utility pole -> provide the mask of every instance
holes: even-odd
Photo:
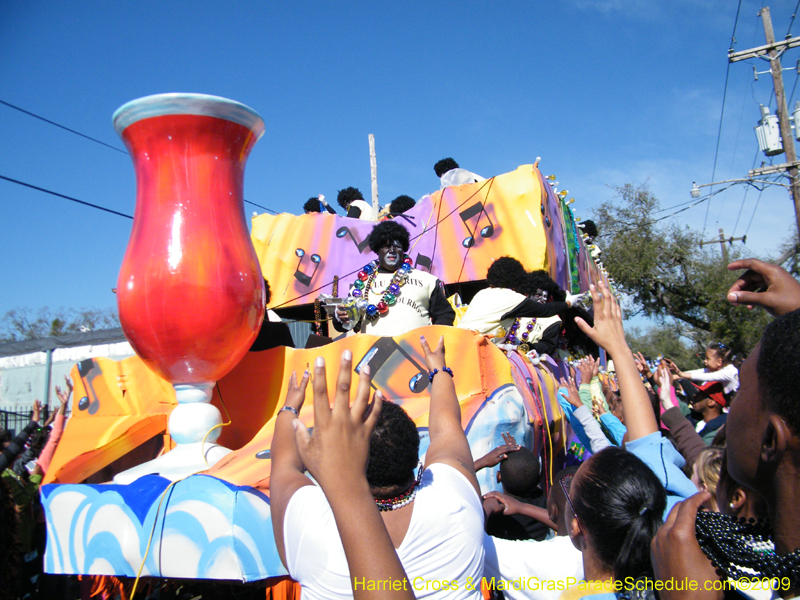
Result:
[[[783,148],[786,154],[786,165],[781,165],[788,173],[790,180],[790,190],[795,209],[798,232],[800,236],[800,179],[798,179],[798,168],[797,157],[789,119],[783,83],[780,56],[786,49],[800,46],[800,38],[796,37],[775,43],[769,7],[763,7],[759,12],[764,26],[766,45],[748,50],[737,52],[729,51],[729,62],[736,62],[740,60],[767,55],[769,58],[777,105],[777,112]],[[751,176],[759,174],[757,169],[750,172]]]
[[[722,228],[720,228],[718,239],[700,242],[698,246],[702,247],[705,245],[719,243],[723,261],[727,265],[729,262],[728,250],[726,246],[726,242],[731,245],[735,241],[741,241],[746,244],[746,235],[738,238],[731,237],[726,239]]]

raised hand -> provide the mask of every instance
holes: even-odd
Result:
[[[643,376],[648,377],[652,374],[646,361],[644,357],[641,352],[637,352],[633,354],[636,365],[638,370]]]
[[[796,280],[782,267],[753,258],[735,261],[727,266],[729,270],[748,269],[736,281],[729,290],[727,296],[728,301],[736,305],[745,305],[751,309],[755,306],[761,306],[774,316],[779,316],[800,308],[800,283]]]
[[[506,444],[499,446],[474,462],[474,467],[475,471],[485,468],[493,467],[508,458],[508,453],[517,451],[522,447],[514,443],[512,444]]]
[[[688,581],[709,582],[720,581],[715,568],[703,552],[696,539],[695,524],[698,510],[703,503],[711,499],[709,492],[700,492],[673,507],[668,516],[651,543],[651,560],[657,580],[666,581],[670,579],[674,581],[688,579]],[[722,598],[722,592],[704,591],[702,584],[696,592],[660,590],[660,599],[665,600],[694,598],[713,599]]]
[[[62,390],[57,384],[55,387],[56,394],[63,407],[69,403],[69,399],[73,391],[73,385],[71,379],[65,375],[66,390]]]
[[[657,370],[657,375],[659,379],[659,396],[662,407],[666,410],[675,406],[673,402],[671,393],[672,387],[672,377],[669,369],[662,361]]]
[[[297,449],[307,469],[318,482],[331,506],[350,570],[354,599],[386,597],[354,584],[358,579],[371,580],[405,580],[407,576],[394,548],[392,541],[373,499],[366,476],[370,437],[382,408],[382,394],[375,392],[373,403],[369,404],[370,388],[370,374],[368,365],[361,369],[355,397],[351,408],[350,399],[352,368],[352,353],[346,350],[342,355],[337,381],[334,403],[331,409],[328,396],[325,363],[321,356],[315,361],[313,386],[314,408],[314,433],[312,437],[299,419],[293,420]],[[287,401],[301,407],[308,378],[306,373],[300,385],[291,385]],[[412,590],[396,590],[394,597],[406,599],[415,597]]]
[[[580,408],[583,404],[579,394],[579,391],[573,378],[567,378],[566,382],[566,386],[568,393],[567,399],[570,404],[576,408]]]
[[[420,340],[425,356],[426,365],[429,371],[436,369],[440,371],[446,366],[445,357],[445,349],[443,336],[441,336],[436,347],[433,351],[432,351],[423,335]]]
[[[590,327],[582,318],[576,317],[575,322],[581,330],[597,344],[602,347],[616,359],[616,354],[621,351],[630,352],[625,337],[622,322],[622,312],[615,298],[608,288],[605,282],[601,281],[597,287],[590,285],[590,292],[592,296],[594,308],[594,327]]]
[[[581,374],[581,384],[589,384],[592,378],[595,366],[594,358],[590,356],[579,361],[577,365],[579,370]]]
[[[593,401],[593,414],[597,417],[607,412],[604,407],[602,402],[598,399],[596,397]]]
[[[350,400],[352,354],[347,350],[342,356],[337,382],[333,409],[329,403],[325,363],[321,357],[315,362],[313,387],[314,407],[314,433],[313,437],[299,420],[294,421],[298,451],[305,467],[318,482],[327,496],[342,491],[354,481],[366,482],[366,466],[369,448],[369,438],[379,415],[382,403],[382,392],[376,392],[373,404],[369,405],[370,387],[369,366],[362,368],[354,401],[351,409]],[[300,384],[296,383],[294,373],[290,383],[286,403],[299,411],[302,406],[308,381],[307,371]]]

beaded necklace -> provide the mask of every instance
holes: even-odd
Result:
[[[527,354],[531,349],[528,343],[529,338],[536,322],[536,318],[534,318],[526,325],[526,330],[521,333],[520,337],[521,341],[519,342],[518,351],[523,354]],[[503,344],[517,344],[518,342],[517,333],[520,327],[520,319],[518,316],[510,328],[504,340]]]
[[[395,305],[400,294],[400,287],[406,283],[411,266],[411,258],[405,254],[402,263],[393,276],[391,281],[382,294],[381,300],[376,304],[368,304],[366,308],[366,317],[371,321],[387,314],[390,307]],[[353,297],[369,300],[369,292],[378,274],[379,263],[374,259],[360,270],[351,293]]]
[[[394,498],[388,499],[373,498],[380,512],[395,510],[407,505],[413,501],[416,495],[425,468],[420,464],[416,479],[408,490]]]
[[[784,555],[776,555],[771,536],[771,532],[768,522],[761,519],[757,521],[733,518],[720,513],[703,511],[698,513],[695,524],[697,540],[701,548],[716,568],[720,569],[727,577],[737,580],[745,577],[752,578],[754,570],[758,577],[781,578],[788,577],[795,587],[800,581],[800,549]]]

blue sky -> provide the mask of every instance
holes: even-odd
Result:
[[[564,0],[560,2],[264,2],[44,1],[38,3],[3,1],[0,7],[0,99],[122,149],[110,122],[114,110],[134,98],[161,92],[199,92],[232,98],[255,109],[266,121],[266,133],[252,151],[245,176],[245,198],[276,211],[299,212],[305,199],[323,192],[332,201],[338,189],[352,185],[370,193],[368,133],[376,136],[379,191],[382,204],[403,193],[417,198],[439,188],[431,166],[439,159],[451,155],[463,166],[488,178],[541,158],[541,171],[554,174],[575,199],[576,213],[586,219],[592,207],[614,196],[609,186],[648,181],[665,208],[689,201],[690,185],[741,177],[765,158],[758,151],[753,129],[759,117],[758,103],[769,104],[773,87],[768,73],[753,81],[753,66],[767,71],[767,62],[752,60],[731,65],[721,129],[720,118],[737,3],[711,0]],[[5,216],[0,244],[0,315],[15,307],[109,307],[132,221],[0,180],[0,206]],[[0,104],[0,174],[128,214],[134,211],[135,185],[132,166],[127,156]],[[777,186],[762,193],[736,186],[675,218],[713,237],[720,226],[737,237],[747,232],[747,247],[755,254],[772,254],[794,229],[794,210],[787,191]],[[744,0],[736,29],[736,50],[764,44],[758,3]],[[796,1],[776,1],[770,6],[777,39],[788,31]],[[785,70],[787,96],[791,95],[798,73]],[[794,69],[800,50],[787,51],[783,65]],[[718,131],[722,136],[714,172]],[[245,204],[246,215],[262,210]]]

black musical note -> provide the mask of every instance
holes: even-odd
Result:
[[[353,233],[348,227],[345,226],[338,229],[335,234],[337,238],[343,238],[347,236],[350,237],[360,253],[363,253],[363,250],[368,246],[369,240],[369,235],[363,241],[359,242]]]
[[[474,236],[480,223],[480,216],[476,223],[475,228],[471,229],[467,221],[478,215],[485,214],[490,223],[479,231],[482,238],[488,238],[493,236],[495,231],[494,225],[483,203],[479,201],[459,213],[461,218],[470,234],[462,241],[462,245],[466,248],[470,248],[475,245],[475,240]]]
[[[420,254],[418,254],[414,267],[416,270],[420,264],[422,266],[430,273],[431,272],[432,264],[432,260],[430,257]]]
[[[314,269],[310,275],[299,270],[306,252],[301,248],[297,248],[295,253],[299,258],[298,265],[294,275],[297,280],[305,286],[308,287],[320,264],[322,258],[317,254],[313,254],[310,256],[310,260],[314,265]]]
[[[78,404],[78,410],[83,411],[88,409],[88,414],[93,415],[99,410],[99,399],[93,387],[93,380],[101,375],[102,371],[94,359],[89,358],[78,363],[79,376],[83,381],[87,396],[82,397]]]
[[[379,379],[377,375],[382,366],[386,363],[395,352],[400,352],[403,357],[414,365],[418,373],[411,377],[408,384],[411,391],[415,393],[420,393],[426,389],[429,383],[427,370],[422,367],[416,360],[391,337],[383,337],[376,341],[373,345],[365,354],[358,363],[354,370],[358,374],[364,366],[369,365],[373,383],[371,385],[374,389],[378,388],[373,384]],[[381,383],[388,383],[388,377],[387,380]]]

